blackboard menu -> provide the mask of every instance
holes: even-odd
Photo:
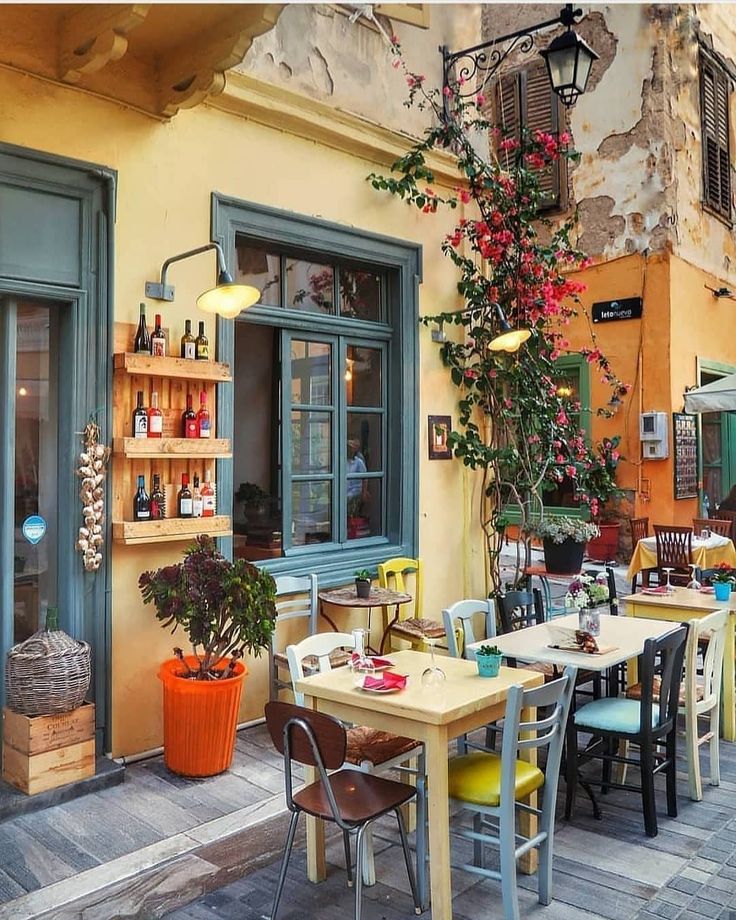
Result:
[[[698,497],[698,468],[697,457],[698,453],[696,416],[682,413],[673,413],[674,445],[674,499]]]

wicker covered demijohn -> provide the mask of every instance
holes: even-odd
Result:
[[[38,631],[25,641],[13,647],[8,653],[5,672],[6,700],[8,707],[15,712],[28,716],[36,716],[69,711],[81,706],[89,688],[91,674],[90,667],[90,646],[85,642],[74,639],[58,628],[58,617],[55,609],[49,608],[46,621],[46,628]]]

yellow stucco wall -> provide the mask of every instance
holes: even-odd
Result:
[[[119,172],[115,238],[115,321],[134,322],[146,279],[156,279],[163,259],[210,239],[210,192],[215,191],[282,209],[315,216],[421,243],[424,247],[424,282],[420,290],[422,312],[433,312],[455,302],[454,276],[439,252],[441,238],[446,229],[443,216],[425,216],[373,191],[364,178],[377,164],[205,106],[184,113],[164,124],[92,96],[0,69],[0,141],[115,168]],[[465,521],[466,473],[457,462],[427,462],[426,416],[430,413],[456,414],[454,390],[448,383],[426,329],[420,331],[421,364],[420,423],[417,448],[420,459],[420,550],[426,561],[426,614],[436,614],[449,602],[484,589],[482,546],[473,526]],[[159,661],[169,656],[174,639],[158,627],[151,609],[142,606],[136,584],[140,570],[177,559],[183,545],[173,543],[144,548],[114,545],[112,557],[112,751],[115,756],[149,749],[161,744],[160,688],[155,674]],[[176,285],[176,303],[161,309],[174,341],[182,334],[184,317],[198,318],[193,298],[212,283],[214,260],[207,255],[172,267],[170,281]],[[265,661],[252,662],[241,719],[259,718],[266,695]]]

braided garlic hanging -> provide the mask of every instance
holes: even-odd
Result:
[[[79,455],[80,463],[76,473],[82,479],[81,494],[83,524],[80,528],[76,548],[82,555],[84,570],[89,571],[97,571],[101,565],[104,542],[103,524],[104,520],[104,481],[110,452],[109,448],[99,443],[100,430],[98,425],[91,421],[86,426],[83,433],[84,449]]]

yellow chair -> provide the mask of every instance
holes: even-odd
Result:
[[[389,638],[390,648],[394,648],[394,639],[408,641],[414,650],[427,651],[427,640],[436,640],[446,637],[445,629],[441,621],[422,618],[423,602],[423,567],[422,560],[405,557],[396,557],[378,565],[378,578],[380,587],[402,593],[410,593],[406,587],[405,576],[411,574],[415,575],[413,616],[410,604],[401,605],[393,618],[388,607],[383,608],[385,629],[381,645]]]

